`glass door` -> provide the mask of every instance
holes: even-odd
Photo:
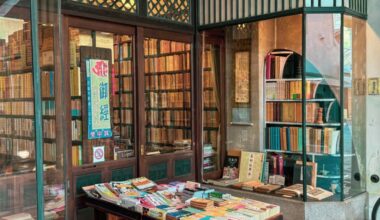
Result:
[[[135,105],[136,99],[135,88],[134,39],[134,28],[107,23],[97,22],[74,18],[68,18],[67,33],[69,49],[68,50],[67,71],[68,90],[66,95],[71,102],[67,110],[70,114],[71,146],[69,150],[70,171],[73,193],[70,198],[75,207],[81,207],[79,198],[85,195],[80,187],[103,182],[126,180],[135,177],[137,173],[135,126]],[[81,214],[87,211],[78,209],[76,214],[78,219],[84,218]]]
[[[145,101],[143,106],[145,110],[144,131],[143,130],[145,144],[141,145],[140,171],[140,175],[144,175],[155,181],[161,181],[174,178],[194,176],[194,157],[192,143],[193,143],[192,136],[192,95],[191,43],[178,40],[162,39],[146,36],[143,43],[144,53],[144,95]]]

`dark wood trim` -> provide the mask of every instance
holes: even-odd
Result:
[[[63,111],[66,112],[65,116],[66,122],[65,127],[67,131],[71,131],[71,101],[70,78],[70,54],[69,24],[68,17],[62,16],[62,45],[63,61],[63,79],[62,86],[63,90],[62,93],[63,99],[67,104],[70,99],[70,105],[68,104],[62,106]],[[72,146],[71,139],[72,141],[72,136],[71,132],[67,132],[65,139],[69,142],[65,145],[66,157],[66,179],[67,187],[69,188],[71,193],[67,193],[66,197],[68,202],[67,201],[67,206],[66,211],[68,219],[74,219],[75,201],[75,195],[72,190],[75,189],[72,173],[73,166],[72,165]]]
[[[145,137],[145,104],[144,99],[145,99],[144,95],[145,91],[145,70],[144,47],[144,29],[140,27],[136,27],[136,52],[135,50],[136,57],[136,81],[135,79],[136,91],[135,99],[136,107],[136,133],[137,141],[136,139],[137,147],[136,153],[138,161],[138,172],[140,175],[143,174],[144,163],[143,163],[145,143],[146,138]]]
[[[114,33],[112,34],[129,35],[134,35],[135,33],[135,29],[131,26],[113,23],[102,21],[96,21],[88,19],[72,16],[64,16],[68,18],[68,23],[69,27],[80,28],[90,30],[105,32]]]
[[[169,40],[188,43],[193,43],[193,35],[184,33],[172,32],[164,31],[156,29],[154,29],[144,28],[144,37],[161,39],[165,40]]]
[[[193,129],[195,138],[194,143],[195,152],[196,158],[195,157],[196,163],[196,180],[202,183],[203,176],[203,172],[202,168],[203,162],[203,129],[202,117],[203,113],[203,105],[202,76],[202,62],[203,58],[202,49],[202,41],[201,34],[197,33],[195,37],[195,42],[193,47],[195,52],[193,57],[194,63],[193,67],[195,71],[193,82],[194,82],[194,92],[193,90],[194,97],[194,101],[195,105],[193,106],[194,110],[193,119],[194,117],[194,122]]]

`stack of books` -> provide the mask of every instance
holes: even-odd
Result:
[[[214,206],[214,202],[212,200],[204,199],[192,199],[190,203],[191,207],[198,209],[205,210]]]

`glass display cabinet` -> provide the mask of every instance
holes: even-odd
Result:
[[[366,84],[365,61],[365,21],[342,13],[308,13],[286,16],[249,23],[240,23],[202,31],[202,46],[203,114],[203,180],[212,184],[292,198],[305,201],[340,201],[365,192],[365,112],[363,108],[365,104]],[[207,124],[213,122],[226,130],[222,138],[219,133],[212,139]],[[207,175],[214,157],[224,161],[218,163],[222,166],[216,176]],[[224,50],[216,50],[215,46],[218,38],[223,39]],[[207,109],[211,103],[217,106],[215,117]],[[216,92],[209,91],[210,84],[216,88]],[[219,117],[228,120],[220,125]],[[218,89],[226,91],[223,97]]]

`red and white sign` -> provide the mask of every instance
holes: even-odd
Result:
[[[105,161],[104,150],[104,146],[94,146],[93,149],[93,163],[103,162]]]

